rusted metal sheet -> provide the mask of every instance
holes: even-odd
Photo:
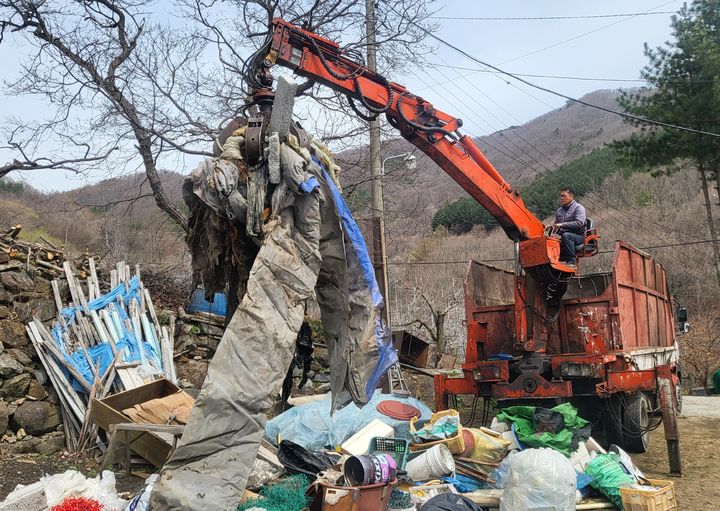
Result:
[[[608,372],[606,379],[606,390],[611,393],[620,392],[633,392],[639,390],[646,390],[648,391],[655,390],[657,384],[656,379],[656,371],[652,368],[651,370],[633,371],[632,370],[615,372]]]
[[[622,349],[654,346],[661,347],[672,346],[674,342],[674,327],[672,309],[664,269],[647,254],[637,250],[625,243],[617,242],[614,266],[614,276],[617,305],[622,312],[620,317],[623,343]]]

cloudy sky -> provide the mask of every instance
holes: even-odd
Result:
[[[635,0],[631,2],[615,0],[592,1],[560,0],[444,0],[437,3],[438,36],[477,58],[511,72],[529,75],[526,80],[576,98],[598,89],[640,86],[639,71],[646,63],[642,44],[660,45],[670,37],[670,15],[663,12],[679,10],[683,1]],[[406,84],[411,91],[428,99],[440,109],[464,119],[466,132],[479,136],[513,125],[520,124],[564,104],[565,100],[493,73],[442,44],[437,44],[437,53],[429,58],[431,65],[394,78],[399,82]],[[69,189],[106,177],[92,175],[80,178],[56,170],[10,174],[12,178],[24,180],[44,191]],[[0,94],[0,112],[4,116],[23,116],[28,119],[41,118],[46,108],[41,101],[31,98],[16,98]],[[17,76],[24,49],[21,45],[0,47],[0,59],[5,79]],[[571,19],[498,19],[497,18],[571,17]],[[11,160],[12,153],[0,151],[0,163]],[[177,171],[188,172],[180,158]],[[590,16],[624,15],[607,17]]]

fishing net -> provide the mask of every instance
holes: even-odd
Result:
[[[296,475],[284,479],[277,484],[266,488],[260,491],[260,497],[246,500],[238,506],[237,511],[245,511],[253,508],[260,509],[267,511],[301,511],[309,505],[310,499],[305,493],[310,483],[309,479],[303,475]]]

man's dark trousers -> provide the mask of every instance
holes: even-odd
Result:
[[[582,245],[584,241],[584,235],[578,234],[571,232],[565,231],[561,233],[561,257],[565,262],[574,264],[576,261],[576,245]]]

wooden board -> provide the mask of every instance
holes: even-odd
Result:
[[[110,424],[127,423],[133,421],[122,410],[132,407],[137,404],[168,395],[176,393],[181,390],[166,379],[161,379],[149,384],[130,390],[113,395],[101,400],[93,400],[92,420],[100,427],[108,432]],[[159,467],[163,465],[170,454],[171,444],[162,438],[157,433],[147,432],[140,432],[131,437],[131,446],[132,450],[155,466]]]
[[[187,424],[194,401],[190,395],[183,391],[178,391],[177,393],[136,404],[132,407],[124,409],[123,412],[134,420],[133,422],[141,423],[160,424]]]

